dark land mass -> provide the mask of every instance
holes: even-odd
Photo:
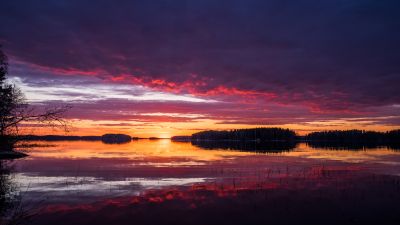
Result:
[[[400,130],[395,130],[384,132],[357,130],[337,130],[329,131],[313,132],[305,136],[298,136],[293,130],[278,128],[254,128],[250,129],[239,129],[223,131],[216,131],[212,130],[195,133],[190,137],[191,140],[241,140],[278,141],[330,141],[353,142],[400,142]],[[187,140],[190,136],[178,136],[171,138],[178,140]]]
[[[132,140],[136,140],[140,138],[138,138],[123,134],[105,134],[101,136],[75,136],[53,135],[46,135],[42,136],[32,135],[26,135],[20,136],[19,135],[18,140],[39,141],[102,141],[105,143],[126,142]]]
[[[237,150],[261,152],[288,151],[296,147],[296,143],[305,142],[312,148],[322,148],[336,150],[362,150],[372,148],[377,148],[386,147],[393,150],[400,150],[400,130],[394,130],[386,132],[367,131],[359,130],[345,130],[314,132],[304,136],[299,136],[293,131],[287,129],[275,128],[255,128],[253,129],[240,129],[224,131],[204,131],[196,133],[191,136],[175,136],[171,138],[173,141],[192,142],[192,144],[205,149],[222,149]]]
[[[0,160],[16,159],[21,158],[28,156],[28,155],[22,152],[14,151],[0,151]]]
[[[147,139],[152,140],[160,140],[165,139],[169,139],[171,138],[167,138],[155,137],[150,137]],[[146,138],[145,137],[145,139],[146,139]]]
[[[262,153],[275,153],[286,152],[292,150],[297,146],[297,142],[293,141],[271,141],[267,142],[249,141],[212,141],[196,140],[192,140],[191,143],[193,145],[204,149],[211,150],[219,149],[237,151],[248,151]]]
[[[400,130],[395,130],[384,132],[369,131],[357,130],[348,130],[342,131],[329,131],[315,132],[311,133],[304,137],[304,141],[308,142],[308,145],[314,148],[324,148],[336,150],[361,150],[371,148],[377,148],[386,147],[390,149],[396,150],[400,150]]]
[[[333,131],[328,131],[314,132],[309,134],[305,136],[305,140],[314,141],[324,141],[357,142],[400,142],[400,130],[395,130],[384,132],[369,131],[359,130],[335,130]]]
[[[78,141],[82,140],[87,141],[100,141],[102,140],[102,136],[73,136],[53,135],[46,135],[42,136],[32,135],[25,135],[19,137],[19,140],[41,141]]]
[[[132,137],[128,135],[122,134],[106,134],[101,137],[101,141],[108,144],[112,144],[127,143],[132,141]]]
[[[252,129],[239,129],[224,131],[214,131],[212,130],[208,131],[204,131],[196,133],[191,136],[192,140],[239,140],[243,141],[248,140],[273,141],[291,141],[296,140],[297,137],[295,132],[291,130],[287,129],[277,128],[254,128]]]

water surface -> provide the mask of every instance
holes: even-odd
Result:
[[[315,147],[302,143],[290,147],[268,146],[265,151],[255,146],[253,151],[250,143],[243,148],[236,144],[229,148],[217,143],[203,143],[173,142],[169,140],[141,140],[123,144],[105,144],[101,142],[74,141],[40,142],[29,142],[33,147],[28,150],[30,157],[14,161],[2,162],[2,178],[4,185],[2,205],[3,219],[20,218],[21,223],[42,224],[166,224],[290,224],[301,222],[311,224],[400,224],[400,208],[398,204],[400,197],[400,152],[386,147],[347,149],[338,149]]]

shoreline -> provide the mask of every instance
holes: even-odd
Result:
[[[23,158],[29,156],[29,155],[19,151],[12,150],[8,150],[6,151],[0,151],[0,160],[9,160]]]

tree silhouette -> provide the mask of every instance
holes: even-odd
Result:
[[[306,137],[307,140],[320,141],[334,141],[357,142],[383,142],[392,141],[390,142],[400,141],[400,130],[395,130],[384,132],[371,131],[357,130],[334,130],[332,131],[323,131],[310,133]]]
[[[357,130],[334,130],[332,131],[326,131],[314,132],[307,135],[305,139],[310,146],[316,148],[323,148],[339,150],[363,150],[369,148],[373,148],[386,147],[390,149],[396,150],[400,150],[400,130],[395,130],[384,132],[371,131]]]
[[[242,141],[248,140],[271,141],[284,140],[288,141],[295,140],[296,136],[295,132],[288,129],[276,128],[256,128],[252,129],[238,129],[226,131],[204,131],[193,134],[192,137],[193,140],[244,140]]]
[[[50,125],[51,126],[60,126],[66,129],[67,125],[66,121],[61,116],[71,107],[67,106],[61,106],[49,108],[44,110],[40,110],[28,104],[23,94],[19,88],[14,85],[7,82],[8,68],[8,61],[7,57],[2,50],[0,45],[0,123],[0,150],[9,150],[18,135],[20,125],[25,122],[32,122]]]
[[[7,57],[1,50],[1,45],[0,47],[0,85],[2,86],[6,78],[6,75],[8,71],[8,62]]]

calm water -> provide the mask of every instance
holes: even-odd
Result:
[[[140,140],[125,144],[104,144],[100,142],[75,141],[71,142],[28,142],[35,147],[28,148],[29,157],[14,161],[2,161],[1,214],[3,223],[9,221],[24,224],[215,224],[289,224],[297,223],[312,224],[400,224],[400,152],[386,147],[377,148],[340,150],[309,146],[303,143],[291,147],[267,146],[253,146],[259,153],[247,152],[252,149],[251,143],[245,146],[229,146],[212,143],[195,143],[173,142],[169,140]]]

